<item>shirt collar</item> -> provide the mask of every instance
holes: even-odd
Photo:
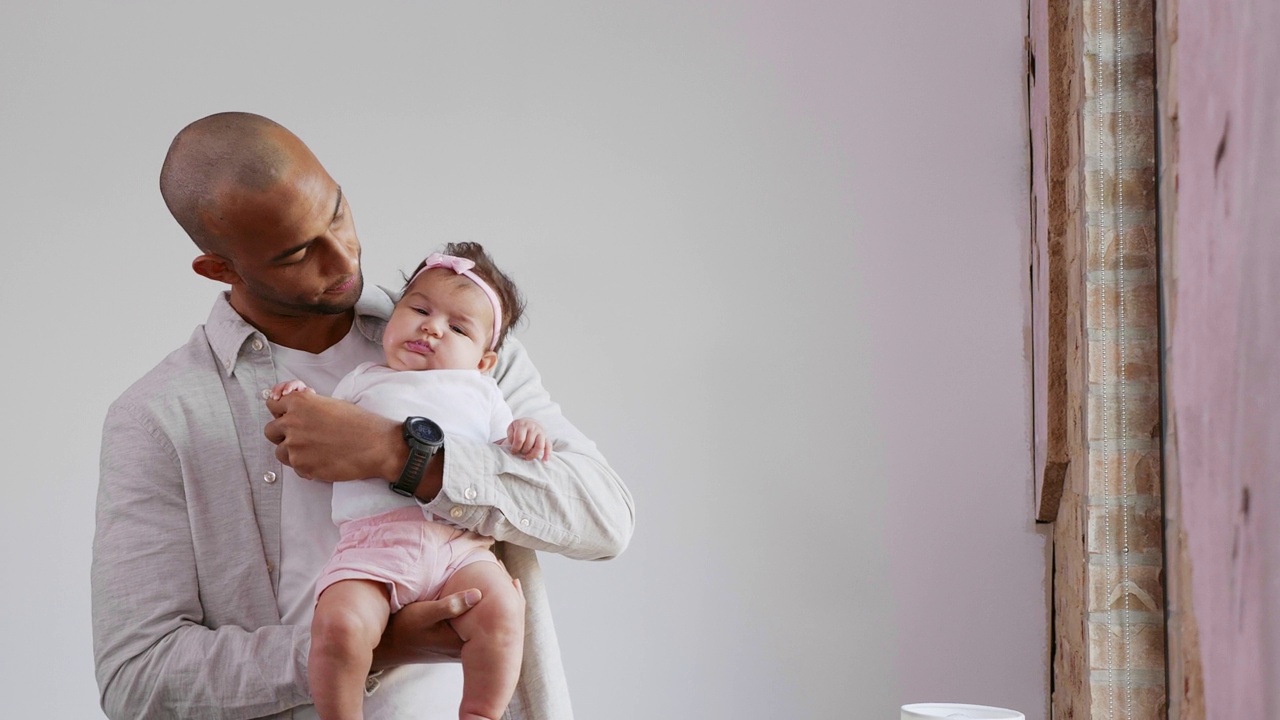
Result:
[[[239,356],[255,341],[262,343],[270,342],[265,336],[241,317],[229,303],[229,291],[219,294],[204,326],[205,333],[213,353],[228,376],[233,375]],[[356,313],[355,326],[369,340],[380,343],[383,329],[394,307],[395,300],[392,292],[379,286],[366,283],[355,308]]]

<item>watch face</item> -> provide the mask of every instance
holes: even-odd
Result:
[[[408,431],[417,440],[424,443],[432,445],[442,443],[444,439],[443,433],[437,424],[427,418],[416,417],[410,419],[406,426]]]

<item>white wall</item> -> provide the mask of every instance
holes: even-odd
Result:
[[[349,195],[365,250],[366,277],[387,284],[439,243],[482,240],[522,284],[532,303],[524,336],[557,399],[607,453],[637,498],[639,525],[629,552],[611,563],[546,562],[579,718],[894,718],[901,702],[951,700],[1014,706],[1039,720],[1047,704],[1046,536],[1031,524],[1027,323],[1026,135],[1021,64],[1026,11],[1021,0],[981,2],[809,3],[456,3],[444,10],[390,2],[375,9],[335,3],[222,3],[203,9],[173,4],[6,3],[0,11],[0,194],[7,261],[0,294],[11,322],[5,357],[3,576],[0,717],[97,717],[90,649],[88,577],[100,425],[107,403],[201,323],[217,287],[187,269],[195,251],[165,211],[155,181],[169,139],[189,120],[224,109],[254,110],[286,124],[309,143]]]

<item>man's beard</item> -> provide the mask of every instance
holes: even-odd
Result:
[[[350,311],[355,305],[363,291],[363,277],[362,270],[357,270],[354,286],[342,296],[331,299],[323,298],[319,301],[307,302],[282,297],[276,294],[273,287],[258,285],[250,288],[256,296],[269,302],[284,314],[299,315],[339,315]]]

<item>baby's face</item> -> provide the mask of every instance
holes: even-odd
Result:
[[[422,273],[407,289],[391,315],[383,335],[383,345],[388,367],[399,370],[469,369],[487,371],[496,359],[496,354],[488,349],[493,325],[493,308],[483,291],[470,280],[447,269],[434,268]]]

